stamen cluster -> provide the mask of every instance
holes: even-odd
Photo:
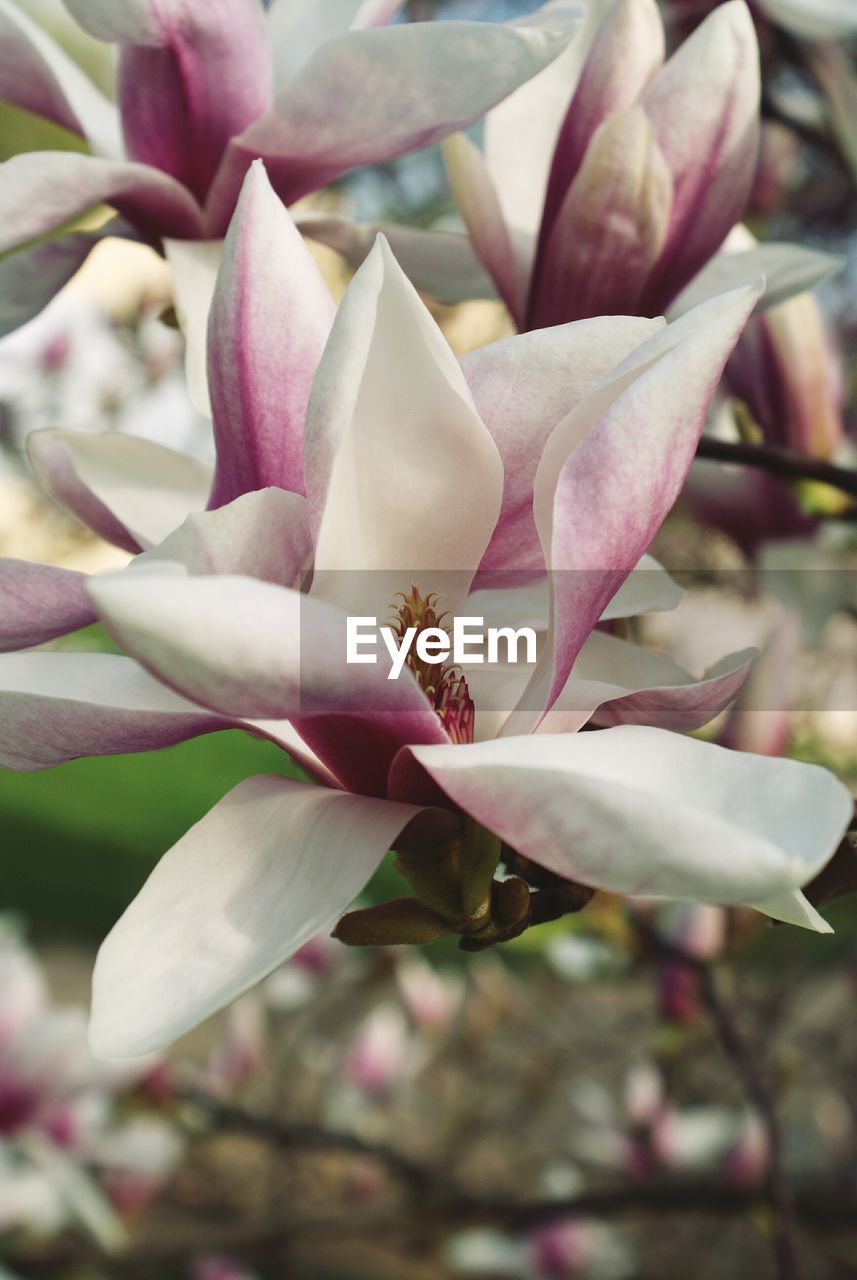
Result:
[[[475,708],[464,676],[453,662],[427,663],[420,658],[415,645],[411,645],[405,663],[414,675],[454,743],[469,743],[474,741]],[[438,612],[438,596],[435,592],[424,596],[414,583],[407,594],[399,593],[394,600],[390,625],[400,643],[410,627],[417,627],[417,635],[431,629],[439,629],[449,634],[447,622],[448,612]]]

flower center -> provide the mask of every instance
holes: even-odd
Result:
[[[406,665],[412,672],[453,742],[458,743],[471,743],[474,739],[475,708],[464,676],[454,664],[448,661],[432,663],[421,660],[413,643],[406,658]],[[409,628],[417,627],[417,635],[430,629],[439,629],[449,634],[446,621],[448,614],[437,610],[438,596],[433,593],[423,596],[414,584],[408,594],[398,593],[391,607],[392,615],[389,624],[400,644]]]

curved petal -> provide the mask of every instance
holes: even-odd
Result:
[[[812,930],[824,934],[834,933],[833,928],[800,890],[793,891],[751,904],[757,910],[776,920]]]
[[[732,289],[753,284],[762,275],[767,285],[757,307],[758,312],[773,307],[813,287],[841,271],[845,263],[843,258],[796,244],[784,243],[765,243],[741,252],[722,252],[715,255],[682,292],[669,309],[668,318],[673,319],[705,301]]]
[[[447,173],[457,207],[467,228],[471,243],[480,260],[496,284],[499,295],[505,303],[518,327],[523,326],[526,297],[532,262],[533,244],[529,238],[517,236],[513,239],[505,223],[496,190],[480,151],[466,134],[457,132],[444,141],[443,152]]]
[[[566,192],[549,233],[543,241],[541,256],[532,280],[527,319],[527,327],[539,327],[597,314],[642,310],[640,298],[666,240],[673,194],[673,179],[644,111],[638,106],[609,117],[596,129],[578,172]]]
[[[496,297],[495,285],[477,258],[467,236],[456,231],[428,230],[387,222],[356,224],[347,219],[311,214],[298,216],[296,224],[303,235],[336,250],[354,270],[360,266],[373,247],[378,234],[384,235],[406,275],[420,291],[447,303]]]
[[[616,590],[646,550],[679,493],[693,457],[711,399],[726,360],[758,298],[759,290],[738,290],[701,307],[652,338],[556,428],[546,447],[535,481],[534,510],[547,561],[553,570],[553,671],[546,707],[564,685],[580,647]],[[558,462],[560,469],[551,499],[551,486]]]
[[[22,771],[40,770],[77,757],[118,754],[159,749],[207,732],[229,727],[233,723],[174,694],[129,659],[114,654],[52,652],[10,653],[0,656],[0,765]]]
[[[207,330],[210,309],[223,252],[223,240],[179,240],[165,239],[164,249],[170,268],[175,310],[186,344],[185,369],[189,391],[194,404],[203,415],[212,417],[207,372]]]
[[[76,233],[13,252],[0,260],[0,338],[7,335],[36,316],[78,271],[98,241],[97,237],[87,233]]]
[[[96,154],[115,157],[122,156],[122,147],[118,115],[115,107],[96,87],[81,69],[52,38],[48,33],[9,0],[0,0],[0,97],[60,125],[85,138]]]
[[[578,172],[595,133],[610,116],[627,111],[634,105],[664,60],[665,44],[663,25],[655,0],[618,0],[607,13],[598,29],[558,135],[552,159],[540,231],[540,248],[544,246],[563,205],[566,193]]]
[[[94,622],[95,614],[85,588],[86,574],[46,564],[0,557],[0,652],[7,652],[34,646]]]
[[[402,6],[403,0],[323,0],[273,0],[268,11],[268,32],[274,60],[275,86],[284,87],[302,68],[319,47],[349,30],[382,25],[391,20]]]
[[[289,204],[355,167],[381,162],[429,145],[448,134],[472,124],[513,89],[545,67],[568,43],[570,32],[481,22],[433,21],[350,32],[321,46],[291,84],[275,98],[274,109],[232,142],[210,197],[209,208],[213,221],[224,220],[231,211],[238,186],[251,160],[264,158],[274,189]]]
[[[679,605],[684,595],[684,591],[661,565],[650,554],[645,554],[608,603],[602,613],[599,620],[604,622],[622,618],[629,618],[652,612],[671,611]]]
[[[496,189],[507,226],[531,238],[534,253],[546,192],[550,167],[558,134],[594,39],[614,0],[591,0],[586,4],[584,20],[574,39],[559,56],[542,71],[513,92],[487,114],[485,126],[485,160]]]
[[[673,56],[643,96],[642,103],[674,178],[674,195],[667,243],[646,294],[643,309],[650,314],[660,313],[712,255],[744,212],[755,174],[759,139],[759,54],[752,17],[744,0],[729,0],[715,9]]]
[[[503,483],[502,464],[493,441],[474,408],[463,373],[441,333],[382,239],[354,278],[341,305],[315,381],[307,422],[304,465],[311,519],[317,527],[314,592],[363,614],[386,617],[396,591],[407,591],[416,578],[424,591],[447,591],[447,604],[467,590],[496,523]]]
[[[201,213],[191,194],[174,179],[146,165],[111,160],[68,152],[39,151],[15,155],[0,166],[0,253],[15,248],[53,230],[98,204],[105,203],[115,207],[136,225],[156,235],[165,234],[182,237],[200,237],[203,233]]]
[[[587,639],[572,669],[569,679],[549,712],[539,724],[539,732],[575,732],[591,719],[601,727],[624,724],[644,724],[677,731],[690,731],[708,723],[736,697],[749,674],[756,651],[748,650],[727,657],[696,679],[664,655],[596,630]]]
[[[131,552],[154,546],[174,531],[191,512],[205,509],[212,475],[209,465],[158,444],[121,433],[94,433],[51,429],[30,433],[27,444],[29,458],[38,478],[50,496],[103,538]]]
[[[397,679],[388,679],[389,659],[381,653],[377,664],[346,664],[345,615],[330,605],[273,584],[239,576],[188,577],[176,566],[144,571],[129,570],[91,577],[87,587],[101,618],[124,648],[165,682],[193,700],[227,715],[256,719],[303,719],[334,715],[390,723],[400,741],[442,741],[445,736],[430,703],[407,671]]]
[[[629,317],[601,317],[504,339],[464,355],[460,363],[478,411],[499,450],[504,470],[504,492],[499,520],[480,567],[481,571],[544,569],[544,558],[534,523],[532,501],[533,483],[546,442],[557,424],[639,345],[663,326],[663,322]]]
[[[823,866],[836,848],[854,809],[848,791],[827,771],[797,762],[737,753],[659,729],[623,726],[593,733],[509,738],[466,746],[414,746],[409,753],[454,802],[521,853],[563,877],[623,894],[684,898],[715,903],[754,903],[801,887]],[[393,767],[394,779],[404,760]]]
[[[117,88],[129,157],[170,173],[203,200],[229,142],[270,108],[273,91],[273,79],[264,8],[258,0],[147,0],[147,4],[129,7],[148,10],[142,17],[143,37],[112,36],[127,41],[121,51]]]
[[[220,506],[243,493],[272,485],[303,494],[303,434],[312,385],[337,310],[327,285],[285,207],[273,193],[261,163],[255,163],[248,174],[225,244],[208,323],[208,377],[218,458],[210,504]]]
[[[162,542],[131,561],[130,570],[160,571],[164,561],[180,564],[192,575],[240,574],[289,587],[294,586],[311,553],[311,545],[305,500],[296,494],[272,488],[246,494],[218,510],[193,513]]]
[[[240,783],[169,850],[102,945],[95,965],[90,1039],[94,1053],[106,1058],[136,1056],[167,1044],[269,974],[315,934],[328,929],[364,887],[397,835],[420,810],[412,806],[358,797],[263,774]]]

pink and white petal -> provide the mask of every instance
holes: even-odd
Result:
[[[311,522],[317,527],[313,592],[362,614],[386,617],[394,595],[418,580],[424,591],[447,591],[447,608],[455,596],[465,595],[492,533],[500,507],[504,473],[498,451],[473,405],[464,375],[447,342],[381,238],[345,293],[317,374],[307,420],[304,463]]]
[[[466,354],[460,362],[478,411],[499,450],[504,470],[504,495],[499,521],[483,560],[480,570],[544,570],[544,559],[534,523],[532,501],[533,483],[545,445],[555,426],[639,345],[664,326],[662,321],[628,317],[601,317],[504,339]]]
[[[273,78],[264,7],[255,0],[149,0],[146,23],[154,30],[152,38],[124,43],[120,56],[117,90],[129,156],[172,175],[203,200],[219,166],[227,144],[269,109],[273,94]]]
[[[189,391],[194,404],[203,415],[212,417],[207,372],[207,334],[209,314],[223,252],[223,240],[178,240],[166,239],[163,245],[170,268],[176,314],[186,344],[185,369]]]
[[[166,565],[163,572],[128,570],[89,578],[88,589],[101,619],[124,649],[167,684],[198,703],[225,714],[254,720],[350,717],[391,726],[398,741],[442,741],[446,736],[427,698],[406,671],[397,679],[387,679],[391,665],[383,653],[375,665],[346,664],[346,616],[333,606],[271,583],[240,576],[187,576],[176,566]]]
[[[485,160],[496,189],[507,227],[530,239],[534,258],[552,158],[558,135],[587,57],[600,25],[614,0],[592,0],[586,7],[584,19],[572,42],[547,68],[518,88],[487,114],[485,126]],[[538,13],[550,16],[550,6],[545,6]]]
[[[247,176],[225,243],[208,321],[208,377],[218,458],[210,504],[219,506],[246,492],[273,485],[300,494],[304,493],[303,436],[311,390],[336,310],[331,293],[290,215],[272,191],[262,164],[255,162]]]
[[[512,90],[548,65],[568,43],[570,31],[479,22],[434,21],[352,31],[321,46],[287,88],[277,95],[273,109],[232,142],[211,194],[208,211],[213,221],[225,220],[234,204],[238,186],[252,159],[264,159],[274,188],[285,203],[291,203],[353,168],[389,160],[410,151],[430,145],[448,134],[472,124]]]
[[[166,853],[140,892],[103,943],[95,964],[90,1042],[97,1057],[132,1057],[163,1047],[259,982],[317,933],[328,930],[371,878],[394,839],[421,810],[413,806],[359,797],[270,775],[261,775],[240,783]]]
[[[203,235],[201,212],[192,195],[179,183],[149,166],[67,152],[39,151],[15,155],[0,166],[0,253],[21,246],[54,229],[101,203],[112,205],[137,226],[154,235],[167,234],[194,238]]]
[[[391,20],[402,6],[403,0],[326,0],[322,5],[316,0],[273,0],[268,11],[268,33],[274,61],[275,87],[282,88],[297,74],[320,46],[350,30],[384,25]]]
[[[663,23],[655,0],[618,0],[605,16],[598,29],[558,135],[552,160],[540,230],[540,248],[544,247],[571,184],[583,163],[585,153],[600,125],[612,115],[630,110],[663,63],[665,51]]]
[[[638,106],[608,117],[596,130],[577,174],[565,192],[550,229],[543,240],[530,291],[527,316],[528,328],[543,327],[600,313],[646,312],[639,303],[666,240],[673,197],[673,178],[643,109]]]
[[[419,290],[440,300],[451,303],[467,300],[496,297],[496,287],[477,258],[467,236],[455,231],[426,230],[388,222],[357,224],[346,219],[317,214],[301,214],[295,221],[302,234],[335,250],[355,269],[360,266],[373,247],[378,234],[384,235],[406,275]]]
[[[624,724],[645,724],[681,732],[690,731],[708,723],[735,699],[748,677],[756,651],[748,650],[725,658],[696,679],[664,655],[595,630],[584,644],[565,687],[539,726],[539,732],[574,732],[590,719],[578,718],[591,705],[593,722],[602,727]]]
[[[159,749],[208,732],[230,727],[232,722],[178,697],[131,660],[117,655],[49,651],[33,653],[8,653],[0,656],[0,765],[21,771],[35,771],[83,756],[122,754]]]
[[[193,513],[159,545],[137,557],[128,566],[130,570],[160,571],[164,561],[180,564],[191,576],[240,574],[289,587],[295,586],[312,553],[305,500],[296,494],[272,487],[247,494],[216,510]]]
[[[844,265],[844,258],[791,243],[766,243],[740,252],[727,251],[716,254],[682,292],[669,309],[668,318],[673,319],[711,298],[735,288],[752,284],[761,276],[765,277],[766,287],[756,311],[763,311],[814,287],[839,272]]]
[[[203,462],[153,442],[121,433],[95,433],[49,429],[31,433],[27,443],[29,459],[41,484],[56,501],[102,537],[131,552],[157,545],[180,525],[189,513],[204,510],[211,484],[211,468]]]
[[[0,653],[31,647],[80,628],[94,621],[95,614],[85,588],[86,574],[51,565],[9,558],[0,558]]]
[[[675,190],[667,244],[646,294],[644,309],[650,313],[661,313],[709,259],[744,213],[756,170],[759,136],[759,54],[752,17],[744,0],[731,0],[715,9],[673,56],[641,99],[658,143],[674,176]]]
[[[451,800],[525,856],[563,877],[623,894],[683,898],[720,904],[753,903],[793,891],[810,880],[833,854],[853,812],[853,799],[833,775],[814,765],[737,753],[663,730],[637,726],[622,726],[587,734],[538,735],[460,746],[410,747],[394,765],[391,794],[411,798],[396,782],[405,779],[408,755],[420,765]]]
[[[535,482],[534,512],[547,559],[553,571],[553,668],[546,708],[559,692],[584,641],[616,591],[641,558],[678,495],[691,464],[711,400],[726,361],[758,297],[759,289],[739,290],[700,307],[644,344],[556,429],[545,450]],[[551,481],[565,447],[571,447],[554,489],[550,524],[545,518]]]
[[[95,153],[115,157],[122,156],[122,145],[118,115],[115,107],[96,87],[77,64],[47,32],[10,0],[0,0],[0,98],[50,120],[85,138]]]
[[[528,237],[512,236],[506,226],[495,188],[480,151],[465,133],[457,132],[446,139],[442,147],[446,168],[455,203],[468,231],[471,243],[480,260],[496,284],[499,295],[505,303],[518,327],[523,325],[532,258],[532,242]]]

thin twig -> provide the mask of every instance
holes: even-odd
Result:
[[[857,470],[843,467],[820,459],[809,457],[795,451],[741,442],[724,441],[703,435],[698,445],[696,453],[697,458],[750,467],[761,470],[783,479],[814,481],[834,487],[857,499]]]

